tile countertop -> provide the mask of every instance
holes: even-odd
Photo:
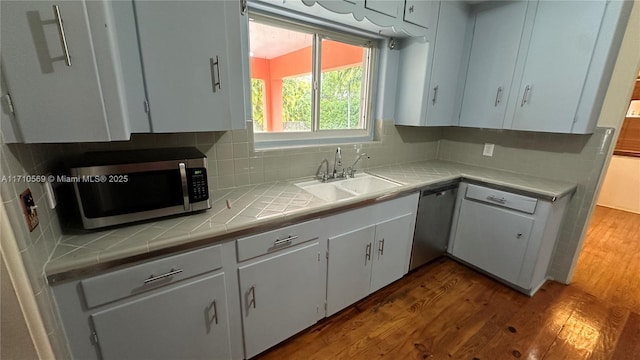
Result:
[[[332,212],[349,209],[416,191],[422,187],[451,180],[463,179],[511,189],[529,194],[550,198],[562,197],[575,191],[576,184],[551,180],[450,162],[434,160],[387,166],[369,169],[365,171],[404,185],[399,187],[332,203],[320,199],[295,186],[292,180],[267,184],[253,185],[211,192],[211,210],[186,216],[176,217],[100,231],[77,230],[75,234],[68,232],[64,234],[45,267],[45,271],[50,284],[97,273],[112,268],[184,250],[233,239],[252,233],[288,225],[303,220],[326,215]]]

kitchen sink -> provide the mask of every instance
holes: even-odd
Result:
[[[353,192],[359,195],[366,194],[388,189],[394,188],[400,186],[399,184],[374,176],[367,174],[359,174],[359,177],[357,174],[355,178],[346,179],[340,182],[340,186],[345,189],[349,191]]]
[[[295,184],[297,186],[312,194],[317,197],[330,202],[334,202],[348,199],[359,195],[363,195],[400,186],[401,185],[369,174],[361,173],[352,178],[325,183],[318,180],[314,180]]]

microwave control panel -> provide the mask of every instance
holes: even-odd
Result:
[[[207,177],[207,173],[205,168],[188,168],[187,172],[189,188],[189,198],[191,203],[208,200],[209,196],[209,193]]]

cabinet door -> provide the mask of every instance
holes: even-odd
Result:
[[[459,102],[459,91],[463,87],[459,85],[460,76],[465,76],[462,70],[465,48],[466,26],[469,15],[466,5],[458,2],[444,1],[440,6],[431,77],[428,98],[422,101],[427,101],[427,126],[449,126],[458,124]]]
[[[470,200],[462,200],[452,252],[454,256],[509,282],[516,284],[520,273],[534,220],[529,216],[500,208],[481,204]]]
[[[433,56],[433,38],[414,37],[405,39],[400,42],[400,49],[397,81],[398,87],[396,95],[395,118],[396,125],[421,126],[426,126],[427,107],[427,103],[430,92],[428,88],[430,79]]]
[[[583,2],[563,1],[539,1],[522,80],[516,98],[516,112],[512,128],[518,130],[557,132],[570,133],[578,106],[595,46],[606,5],[605,0],[596,0]]]
[[[91,317],[98,339],[101,357],[106,360],[113,359],[119,360],[128,359],[231,359],[230,350],[224,272],[179,286],[93,314]]]
[[[239,274],[244,331],[245,352],[248,359],[252,357],[313,324],[320,318],[324,280],[321,270],[320,256],[322,255],[318,241],[297,249],[286,251],[272,257],[239,267]]]
[[[110,137],[96,66],[85,1],[63,1],[58,2],[34,1],[4,1],[0,3],[1,20],[2,66],[15,111],[15,130],[17,141],[28,142],[58,142],[109,141]],[[58,6],[61,26],[56,20],[54,5]],[[64,37],[66,41],[66,52],[64,48],[60,29],[64,29]],[[66,62],[65,53],[69,55],[69,66]]]
[[[411,226],[413,214],[410,213],[384,222],[376,225],[375,232],[374,260],[372,268],[370,294],[399,279],[408,272],[408,265],[410,253],[410,246],[414,230]]]
[[[370,293],[371,269],[373,257],[373,241],[375,234],[375,227],[374,225],[329,238],[328,243],[329,251],[327,285],[327,317],[365,297]]]
[[[404,21],[429,29],[435,28],[438,21],[438,10],[441,2],[437,1],[411,0],[406,0],[404,7]]]
[[[393,17],[397,17],[400,6],[402,4],[401,0],[365,0],[365,8],[387,15]]]
[[[519,48],[528,2],[524,1],[511,1],[509,2],[498,2],[477,12],[476,16],[474,33],[460,120],[460,125],[464,126],[488,128],[502,128]]]
[[[227,130],[231,128],[229,101],[229,64],[227,36],[227,23],[224,10],[227,1],[148,1],[140,0],[135,2],[136,12],[146,87],[149,99],[152,132],[178,132]],[[240,52],[238,45],[233,48]]]

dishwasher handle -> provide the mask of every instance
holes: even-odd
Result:
[[[457,185],[453,185],[451,186],[443,187],[432,189],[423,190],[420,197],[424,197],[434,195],[438,197],[441,196],[445,195],[458,187]]]

